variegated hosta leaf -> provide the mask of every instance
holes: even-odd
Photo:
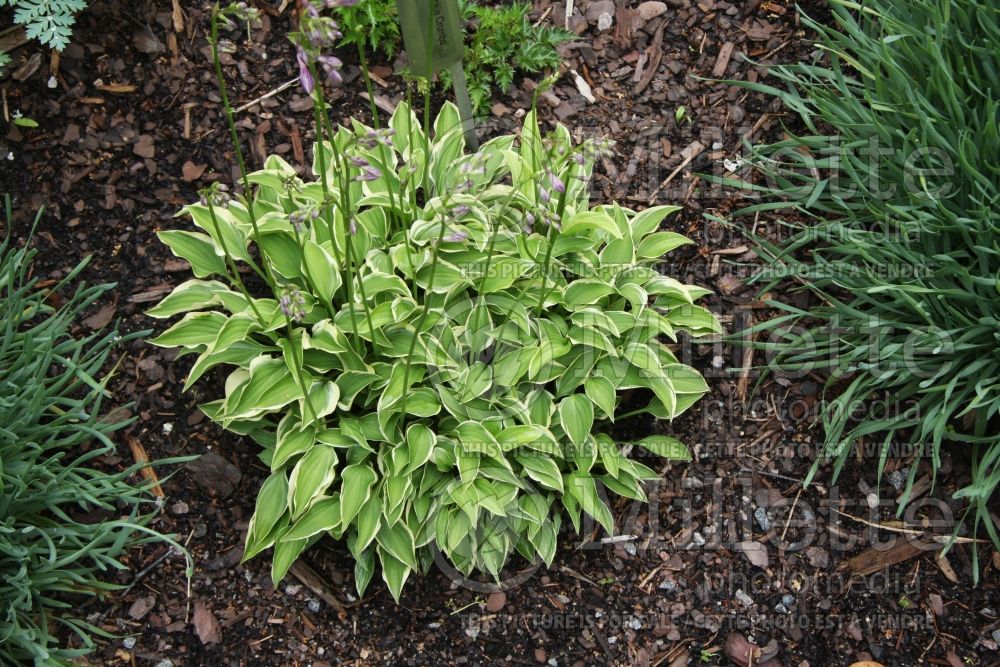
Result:
[[[256,189],[249,204],[235,198],[226,207],[196,203],[182,210],[195,228],[161,232],[161,240],[191,265],[194,275],[149,312],[152,317],[176,319],[153,343],[196,356],[188,384],[224,369],[224,396],[203,406],[212,420],[261,444],[261,457],[271,472],[260,491],[247,536],[246,558],[273,548],[272,576],[279,580],[307,547],[325,536],[345,539],[355,561],[355,585],[363,593],[377,572],[396,600],[409,577],[443,558],[462,575],[498,578],[512,556],[552,564],[563,519],[580,531],[587,520],[613,531],[608,493],[645,501],[644,486],[657,472],[633,458],[646,453],[679,461],[688,458],[683,444],[667,435],[649,436],[630,448],[604,432],[600,422],[614,421],[625,391],[636,391],[648,413],[670,421],[709,390],[699,372],[679,362],[672,347],[681,332],[706,337],[722,331],[713,314],[696,302],[709,291],[658,273],[655,262],[688,240],[660,225],[677,207],[661,206],[638,212],[613,204],[590,207],[586,180],[601,146],[573,149],[569,131],[561,127],[545,138],[532,111],[519,135],[499,136],[468,154],[456,109],[446,103],[427,136],[413,111],[401,103],[384,131],[356,122],[314,149],[313,175],[303,175],[275,156],[249,178]]]

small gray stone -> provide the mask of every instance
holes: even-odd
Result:
[[[788,608],[792,607],[795,603],[795,597],[790,594],[785,594],[782,598],[782,604]]]
[[[741,589],[737,589],[734,596],[740,603],[747,607],[753,606],[754,602],[752,598],[748,595]]]
[[[758,524],[763,531],[769,531],[771,527],[771,520],[765,508],[759,507],[754,511],[754,516]]]
[[[135,647],[136,643],[136,637],[127,637],[123,639],[123,645],[126,650],[131,650]]]
[[[786,614],[790,613],[786,606],[781,603],[779,603],[774,607],[775,611],[781,614]]]
[[[320,601],[314,598],[310,598],[307,603],[309,610],[314,613],[318,613],[320,611],[321,607]]]
[[[614,20],[614,16],[609,13],[603,13],[598,17],[597,25],[598,31],[605,31],[611,28],[613,24]]]
[[[887,477],[887,478],[891,485],[895,488],[897,492],[902,490],[905,480],[904,474],[899,470],[893,470]]]

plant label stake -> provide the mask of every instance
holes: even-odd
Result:
[[[456,100],[461,116],[466,142],[473,149],[478,149],[478,139],[475,135],[471,101],[469,97],[462,61],[464,53],[464,35],[461,27],[457,0],[397,0],[400,25],[406,49],[413,72],[418,75],[430,79],[435,72],[447,68],[451,74]]]

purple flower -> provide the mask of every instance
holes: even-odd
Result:
[[[300,321],[306,316],[304,311],[305,299],[297,287],[292,287],[279,298],[279,307],[286,318],[296,321]]]
[[[453,232],[445,237],[444,241],[455,242],[460,242],[465,241],[468,237],[468,233],[463,230]]]
[[[311,94],[315,87],[315,82],[309,69],[308,56],[303,48],[299,46],[296,51],[296,57],[299,68],[299,80],[303,89],[307,94]]]
[[[470,211],[470,207],[465,205],[458,205],[453,210],[453,215],[457,218],[462,217]]]
[[[547,204],[550,200],[550,193],[546,188],[542,187],[539,190],[539,199],[543,204]]]
[[[550,172],[549,175],[549,180],[551,187],[555,192],[560,193],[565,193],[565,186],[563,182],[554,173]]]
[[[340,71],[343,62],[334,56],[320,55],[316,59],[322,67],[327,77],[330,81],[332,85],[337,86],[341,85],[343,81]]]
[[[362,173],[354,177],[354,181],[373,181],[381,177],[381,172],[377,168],[370,166],[362,168]]]
[[[349,162],[355,167],[360,168],[364,168],[370,166],[370,163],[365,159],[351,154],[348,158]]]
[[[351,217],[349,224],[349,231],[352,236],[357,234],[357,226],[355,218]]]

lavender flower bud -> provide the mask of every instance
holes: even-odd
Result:
[[[349,223],[349,232],[352,236],[357,234],[357,228],[356,219],[352,217]]]
[[[305,302],[304,297],[296,287],[290,287],[279,299],[279,307],[285,317],[294,321],[301,321],[305,316],[304,306]]]
[[[371,166],[363,167],[362,173],[354,177],[354,181],[374,181],[380,178],[381,172],[376,168]]]
[[[327,77],[330,81],[332,85],[339,86],[343,82],[340,70],[342,66],[342,61],[335,57],[326,55],[321,55],[316,59],[322,67]]]
[[[444,241],[455,242],[460,242],[465,241],[468,237],[468,232],[461,230],[450,233],[450,234],[445,237]]]
[[[469,206],[463,205],[457,205],[453,210],[453,214],[455,218],[459,218],[465,215],[471,210]]]
[[[315,82],[309,69],[308,61],[308,57],[304,49],[301,46],[296,49],[296,57],[299,68],[299,80],[303,90],[308,94],[311,94],[315,87]]]
[[[550,199],[550,192],[545,188],[543,187],[539,189],[539,201],[544,204],[549,203]]]
[[[557,176],[551,172],[549,174],[549,180],[551,187],[555,192],[560,193],[565,193],[565,186],[562,180]]]

